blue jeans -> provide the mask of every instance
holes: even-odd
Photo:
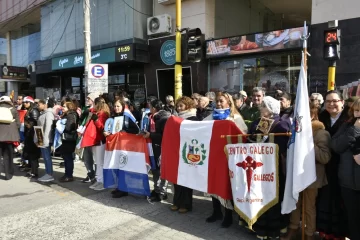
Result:
[[[65,176],[71,178],[73,177],[74,164],[74,160],[73,153],[65,153],[67,154],[62,154],[64,160],[65,172]]]
[[[53,165],[51,155],[51,148],[50,146],[45,148],[40,148],[42,156],[44,160],[45,165],[45,169],[47,174],[52,176],[53,174]]]

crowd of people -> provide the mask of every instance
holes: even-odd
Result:
[[[161,178],[160,170],[162,137],[167,119],[174,116],[193,121],[222,120],[233,121],[242,132],[251,134],[262,133],[258,126],[261,118],[272,119],[272,124],[268,133],[289,133],[294,120],[294,97],[286,92],[278,91],[272,96],[267,96],[262,88],[255,87],[249,95],[244,91],[234,94],[223,92],[208,92],[204,96],[195,93],[190,96],[184,96],[176,100],[171,96],[167,96],[164,103],[160,99],[150,98],[143,107],[138,103],[129,101],[129,96],[124,92],[114,93],[114,101],[110,103],[106,96],[91,92],[86,99],[86,106],[81,109],[76,99],[64,96],[59,105],[53,98],[35,101],[31,96],[19,96],[16,102],[6,96],[0,97],[0,107],[9,109],[15,121],[9,123],[3,123],[0,116],[0,154],[3,159],[5,171],[5,179],[9,181],[14,173],[13,157],[19,141],[23,142],[20,169],[30,177],[42,182],[54,181],[51,153],[55,148],[63,158],[65,171],[59,182],[73,182],[74,159],[80,156],[87,170],[87,174],[82,181],[90,184],[90,188],[96,191],[104,190],[103,171],[106,138],[111,134],[114,117],[125,116],[120,130],[132,134],[139,134],[152,140],[153,151],[157,168],[152,170],[154,189],[151,193],[150,200],[156,203],[167,199],[167,181]],[[337,91],[328,91],[324,97],[318,93],[311,94],[309,101],[315,150],[317,181],[302,192],[306,201],[305,207],[306,239],[313,239],[317,231],[323,239],[360,239],[360,208],[357,200],[360,200],[360,98],[351,98],[345,102],[341,93]],[[285,136],[275,136],[274,141],[279,147],[278,156],[279,160],[279,202],[260,217],[249,232],[254,233],[261,239],[279,238],[284,240],[293,238],[297,233],[300,225],[302,196],[295,209],[291,214],[281,215],[281,204],[284,194],[286,175],[286,157],[289,138]],[[209,224],[222,219],[221,226],[227,228],[233,223],[233,212],[229,206],[233,204],[230,200],[223,202],[217,195],[212,195],[213,213],[206,220]],[[173,204],[170,209],[184,214],[192,210],[193,189],[174,184]],[[34,126],[40,126],[43,130],[43,138],[41,147],[34,139],[35,133]],[[38,171],[40,156],[45,162],[45,175],[40,177]],[[113,198],[126,197],[128,193],[116,189],[111,192]],[[16,110],[26,110],[23,130]],[[246,228],[247,224],[239,217],[240,225]],[[248,142],[258,141],[249,136]],[[224,215],[221,206],[225,206]]]

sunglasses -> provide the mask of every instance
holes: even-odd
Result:
[[[22,103],[26,104],[31,102],[26,101]]]

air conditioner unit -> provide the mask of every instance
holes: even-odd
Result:
[[[168,5],[176,3],[176,0],[158,0],[158,3],[164,5]],[[181,0],[184,1],[186,0]]]
[[[27,67],[28,72],[29,76],[32,72],[35,72],[35,64],[29,64]]]
[[[164,15],[160,15],[148,18],[147,21],[147,32],[148,36],[151,36],[168,35],[172,33],[172,31],[171,16],[167,14],[162,14]]]

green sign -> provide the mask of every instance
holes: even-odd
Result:
[[[79,67],[83,67],[84,65],[84,53],[81,53],[77,54],[54,58],[52,60],[52,70],[58,70],[72,68]],[[105,49],[94,51],[92,51],[92,57],[91,55],[92,63],[104,63],[115,62],[115,49],[113,48],[107,48],[109,49]]]

